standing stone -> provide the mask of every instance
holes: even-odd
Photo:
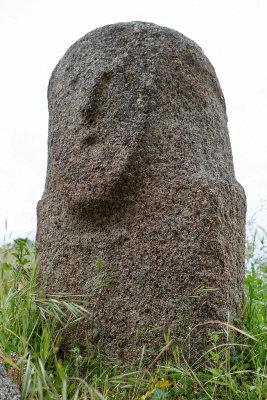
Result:
[[[40,273],[43,277],[49,267],[46,291],[69,292],[87,296],[89,316],[80,326],[80,333],[76,340],[85,345],[84,332],[108,356],[118,356],[128,362],[140,355],[143,345],[151,356],[164,343],[163,334],[170,325],[172,336],[179,342],[195,325],[205,321],[234,319],[242,302],[244,273],[245,193],[235,178],[224,98],[213,67],[200,49],[195,43],[176,31],[149,23],[131,22],[106,26],[90,32],[71,46],[53,71],[48,90],[49,113],[48,166],[44,194],[38,205],[38,224],[37,241],[40,247]],[[191,335],[191,353],[194,358],[201,354],[208,327],[194,329]],[[107,286],[97,291],[92,291],[101,278],[107,281],[111,274],[112,278]],[[205,292],[198,298],[192,297],[200,287],[212,287],[218,290]],[[102,256],[101,273],[97,274],[97,259]]]

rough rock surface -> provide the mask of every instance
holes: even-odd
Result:
[[[47,291],[65,291],[88,296],[90,315],[81,325],[78,340],[84,344],[83,330],[109,356],[118,356],[127,361],[140,356],[141,349],[146,346],[147,354],[155,352],[164,341],[162,332],[170,326],[173,337],[179,342],[188,332],[188,328],[209,320],[226,320],[235,317],[242,302],[244,271],[244,249],[246,204],[244,191],[235,178],[224,98],[213,67],[201,50],[195,43],[176,31],[149,23],[133,22],[110,25],[90,32],[71,46],[53,71],[48,90],[49,111],[48,168],[44,194],[38,205],[38,223],[37,240],[40,247],[40,270],[42,277],[49,267]],[[191,353],[195,358],[201,353],[208,327],[195,329],[191,335]],[[92,291],[101,277],[107,279],[107,274],[114,275],[108,286],[98,291]],[[217,288],[196,298],[191,296],[201,286]],[[102,256],[102,269],[98,277],[96,267],[98,256]]]
[[[19,390],[15,383],[12,380],[8,375],[6,370],[0,358],[0,400],[20,400],[21,398]]]

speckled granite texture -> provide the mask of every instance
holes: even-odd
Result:
[[[15,383],[9,377],[4,366],[3,365],[1,359],[0,360],[0,400],[20,400],[21,398],[19,390]]]
[[[44,194],[38,205],[38,222],[37,241],[40,247],[40,272],[42,277],[51,264],[47,284],[47,291],[67,291],[88,296],[90,315],[81,325],[78,340],[84,345],[83,330],[109,356],[119,357],[126,361],[139,356],[145,344],[148,357],[164,342],[162,331],[171,326],[172,335],[179,343],[188,332],[188,328],[204,321],[215,319],[224,321],[235,316],[242,301],[244,270],[244,249],[246,204],[244,191],[235,178],[227,121],[224,98],[213,67],[201,50],[195,43],[176,31],[149,23],[131,22],[106,26],[90,32],[71,46],[53,71],[48,90],[49,112],[48,167]],[[193,331],[191,338],[191,354],[195,357],[201,354],[208,328],[199,328]],[[101,277],[109,273],[115,276],[108,287],[93,294],[92,289],[99,280],[96,269],[97,260],[100,255],[102,259]],[[204,294],[198,299],[189,296],[199,286],[215,287],[219,290]]]

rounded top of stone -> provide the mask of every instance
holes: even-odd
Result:
[[[146,22],[134,21],[109,25],[90,31],[70,47],[54,69],[50,80],[48,94],[50,118],[49,127],[49,172],[47,180],[47,187],[57,182],[57,188],[74,202],[89,202],[93,199],[104,199],[123,186],[132,185],[132,176],[137,176],[137,171],[142,170],[147,177],[156,176],[155,170],[165,168],[169,180],[175,180],[177,173],[209,173],[215,175],[233,175],[231,149],[226,126],[227,121],[223,95],[213,67],[198,45],[177,31]]]
[[[173,29],[163,26],[158,25],[154,23],[141,21],[132,21],[128,22],[120,22],[106,25],[102,27],[97,28],[89,32],[80,39],[81,40],[85,39],[90,36],[103,35],[103,36],[107,34],[115,35],[118,33],[120,36],[123,32],[125,33],[129,33],[131,32],[137,36],[139,33],[140,35],[144,34],[152,36],[157,34],[171,36],[180,37],[180,39],[194,43],[193,41],[185,36],[179,32]]]
[[[139,21],[123,22],[107,25],[93,30],[86,34],[72,45],[66,52],[57,65],[52,74],[49,85],[48,92],[49,99],[49,93],[53,88],[53,81],[59,75],[69,75],[71,69],[78,70],[77,65],[82,63],[84,69],[89,62],[92,68],[97,67],[97,59],[103,63],[107,62],[111,63],[111,69],[114,63],[120,64],[128,58],[130,62],[134,62],[133,58],[138,59],[146,58],[150,63],[150,59],[166,58],[173,57],[184,51],[188,51],[196,56],[194,60],[190,59],[192,65],[197,63],[199,68],[209,70],[210,73],[215,74],[213,67],[201,49],[196,43],[179,32],[169,28],[157,25],[153,23]]]
[[[164,26],[160,26],[154,23],[149,22],[137,21],[132,21],[130,22],[122,22],[111,24],[106,25],[102,27],[97,28],[89,32],[73,44],[73,46],[80,42],[88,39],[93,36],[98,37],[96,36],[106,37],[110,39],[112,35],[116,36],[118,34],[120,37],[123,33],[127,36],[123,37],[127,40],[128,39],[131,32],[134,36],[144,35],[158,38],[159,35],[172,36],[193,44],[199,48],[197,44],[179,32],[173,29]]]

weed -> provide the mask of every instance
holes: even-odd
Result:
[[[92,348],[86,337],[87,352],[83,354],[75,343],[67,358],[60,358],[59,348],[62,334],[66,328],[76,323],[87,314],[84,301],[80,297],[59,293],[49,296],[44,294],[36,282],[38,267],[35,245],[27,239],[17,239],[13,245],[4,245],[0,251],[1,261],[0,278],[0,355],[7,367],[9,374],[20,386],[23,399],[50,399],[73,400],[83,399],[102,400],[157,400],[234,399],[265,400],[267,396],[266,377],[267,352],[266,323],[267,284],[266,279],[267,267],[266,232],[249,224],[246,252],[245,304],[241,318],[237,319],[233,325],[216,321],[206,322],[215,326],[221,325],[226,342],[221,339],[222,332],[213,331],[209,338],[210,347],[194,365],[190,364],[183,351],[171,337],[170,330],[165,333],[165,343],[154,357],[154,361],[142,371],[144,348],[138,364],[127,370],[119,360],[104,361],[100,352]],[[95,290],[105,288],[114,277],[106,275],[101,278],[101,258],[98,258],[96,273],[101,279]],[[203,291],[214,289],[198,287],[191,295],[198,298]],[[140,326],[136,334],[136,342],[139,338]],[[167,354],[171,351],[173,356],[171,361]],[[206,353],[210,356],[207,361]],[[236,335],[232,335],[234,329]]]

